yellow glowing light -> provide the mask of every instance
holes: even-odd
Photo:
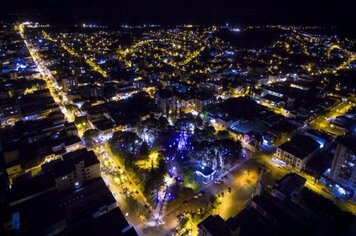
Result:
[[[171,186],[175,183],[175,179],[170,177],[167,173],[164,177],[164,182],[165,182],[167,186]]]
[[[120,178],[116,177],[115,176],[114,181],[115,183],[120,184],[121,182]]]

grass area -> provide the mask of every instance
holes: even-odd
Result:
[[[169,201],[167,207],[168,211],[176,207],[181,205],[185,199],[188,199],[192,197],[194,192],[191,188],[182,188],[176,195],[172,201]]]
[[[182,172],[183,178],[183,186],[186,188],[192,189],[193,191],[194,192],[198,190],[201,186],[201,185],[197,180],[196,182],[196,177],[194,172],[194,168],[190,167],[186,168],[184,168]]]
[[[184,181],[183,185],[185,189],[186,188],[191,189],[193,192],[197,191],[201,186],[202,185],[195,181],[192,182]]]

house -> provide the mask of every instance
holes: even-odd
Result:
[[[337,139],[337,146],[335,154],[333,160],[331,168],[329,177],[334,181],[342,186],[352,190],[354,192],[353,201],[356,201],[356,167],[355,169],[356,161],[356,138],[351,136],[345,136]]]
[[[93,151],[88,151],[85,149],[80,149],[66,154],[60,159],[43,164],[41,167],[44,172],[48,171],[52,172],[57,188],[60,191],[67,189],[80,187],[84,183],[88,181],[93,179],[100,178],[100,165],[99,161],[95,155]]]
[[[22,235],[122,235],[137,235],[125,218],[123,214],[117,206],[117,202],[104,182],[101,178],[89,181],[76,189],[58,192],[50,172],[44,172],[37,176],[23,179],[21,182],[14,184],[13,188],[10,192],[10,206],[4,217],[4,228],[7,235],[17,235],[20,231]]]
[[[171,115],[174,117],[175,117],[177,110],[177,99],[173,92],[170,92],[172,91],[166,89],[162,89],[162,90],[157,91],[156,97],[157,103],[159,106],[161,110],[163,116],[167,117]]]
[[[205,107],[210,104],[212,104],[215,100],[215,96],[207,94],[199,94],[195,99],[195,110],[199,112],[202,112],[204,108]]]
[[[272,189],[271,195],[282,200],[289,198],[298,193],[304,188],[306,181],[306,179],[299,175],[295,173],[289,173],[277,181],[276,182]]]
[[[24,175],[14,180],[11,190],[9,193],[9,206],[12,207],[16,206],[39,196],[47,193],[51,191],[56,191],[56,186],[54,180],[51,173],[47,172],[45,173],[41,173],[33,177],[29,177],[29,175]]]
[[[278,159],[285,163],[286,166],[292,167],[301,172],[305,167],[306,163],[319,151],[320,147],[319,143],[309,136],[297,134],[297,135],[293,136],[290,140],[284,143],[278,147],[274,155]]]

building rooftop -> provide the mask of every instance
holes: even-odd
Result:
[[[356,152],[356,137],[354,136],[346,136],[344,137],[338,138],[337,141],[338,143],[343,145],[354,152]]]
[[[174,95],[175,94],[171,91],[166,89],[160,89],[162,90],[158,90],[157,93],[158,96],[163,99],[173,97]]]
[[[239,236],[262,235],[282,235],[275,226],[262,216],[259,212],[252,208],[244,208],[239,214],[234,217],[227,219],[226,224],[230,231],[231,232],[239,232]]]
[[[122,213],[119,208],[115,208],[115,209],[93,220],[90,227],[91,231],[91,235],[104,235],[108,236],[125,235],[124,233],[131,228],[129,224]],[[130,235],[136,235],[134,234],[127,234]]]
[[[210,232],[210,234],[216,236],[221,235],[225,235],[223,234],[224,230],[225,222],[219,215],[211,215],[203,221],[198,224],[198,228],[204,227],[206,230]]]
[[[303,177],[295,173],[288,173],[288,174],[281,178],[280,180],[276,181],[274,188],[275,189],[277,190],[285,196],[290,197],[294,194],[299,192],[304,186],[306,182],[306,179]]]
[[[43,193],[55,188],[55,183],[51,173],[47,172],[46,173],[42,173],[33,177],[30,178],[26,176],[23,176],[23,178],[19,178],[15,181],[14,182],[10,192],[9,193],[10,204],[14,204],[18,201],[22,201],[22,199],[29,199]]]
[[[297,134],[297,135],[293,136],[290,141],[288,141],[279,146],[279,148],[299,158],[303,159],[316,150],[320,148],[320,147],[319,143],[309,136]]]
[[[85,148],[81,149],[68,153],[64,155],[63,156],[63,160],[72,161],[76,164],[82,161],[84,161],[85,166],[89,166],[100,163],[93,151],[89,151]]]
[[[32,183],[27,183],[28,189],[34,189],[33,197],[24,199],[21,203],[11,206],[10,212],[14,213],[18,212],[20,221],[20,228],[24,235],[46,235],[51,234],[56,231],[60,232],[65,230],[71,235],[72,232],[86,232],[83,226],[87,228],[89,235],[122,235],[123,230],[129,226],[120,210],[116,207],[116,201],[102,179],[98,179],[89,182],[78,189],[74,190],[70,190],[58,193],[57,191],[48,191],[40,195],[41,190],[37,189]],[[107,211],[100,210],[105,208]],[[114,205],[114,208],[108,207]]]

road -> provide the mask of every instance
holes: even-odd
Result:
[[[141,207],[137,206],[135,207],[127,205],[127,200],[125,195],[123,193],[123,188],[126,187],[132,191],[139,189],[128,175],[128,181],[123,185],[125,186],[120,186],[114,181],[113,177],[103,172],[102,171],[102,176],[104,180],[113,194],[118,203],[118,205],[124,214],[129,223],[134,226],[136,231],[141,235],[144,235],[143,230],[145,226],[144,219],[140,217],[137,213],[137,209],[142,209],[142,214],[146,213],[144,207],[146,200],[145,202],[142,192],[135,196],[135,200]],[[46,85],[49,90],[51,95],[56,103],[61,109],[61,110],[68,122],[72,122],[74,118],[73,114],[70,114],[68,110],[63,107],[68,104],[67,95],[63,92],[62,92],[55,79],[50,72],[43,63],[40,56],[37,51],[33,46],[30,41],[27,40],[24,33],[24,25],[18,25],[17,28],[20,34],[23,39],[28,50],[39,71],[46,83]],[[98,149],[94,149],[102,167],[104,162],[104,156],[109,158],[117,165],[114,167],[118,167],[117,160],[109,155],[104,145]]]
[[[106,145],[102,145],[93,149],[101,164],[104,165],[106,159],[110,159],[110,166],[109,164],[111,170],[122,170],[123,173],[120,176],[122,181],[115,181],[115,176],[108,174],[104,171],[102,171],[102,176],[105,180],[109,188],[115,197],[118,203],[120,208],[125,215],[130,224],[134,226],[135,230],[141,235],[147,234],[142,231],[146,228],[146,219],[150,218],[152,213],[151,208],[145,206],[150,206],[146,200],[143,194],[135,182],[129,174],[130,173],[125,172],[122,166],[116,157],[115,159]],[[132,196],[131,200],[128,199],[128,195]],[[123,193],[127,192],[128,194]]]
[[[354,97],[350,97],[346,100],[348,101],[343,101],[330,108],[324,115],[319,115],[313,119],[309,122],[309,126],[313,128],[318,130],[322,130],[334,136],[340,136],[344,135],[344,131],[330,123],[329,120],[335,119],[337,116],[341,116],[345,114],[351,107],[355,106],[355,99]]]

